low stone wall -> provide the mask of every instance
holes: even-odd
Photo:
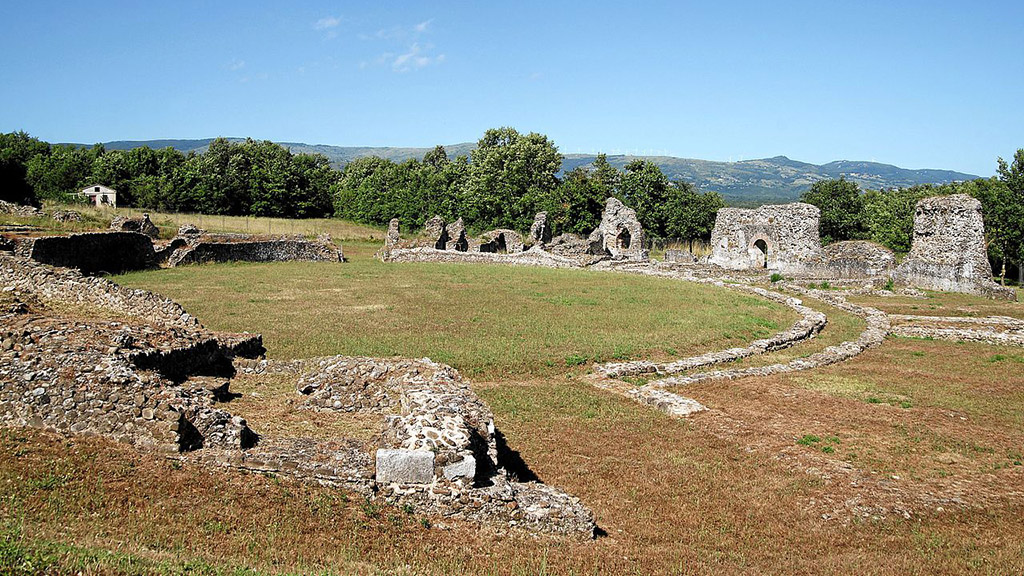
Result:
[[[529,250],[517,253],[502,254],[479,252],[462,252],[450,250],[439,250],[425,247],[415,248],[394,248],[389,251],[378,253],[382,260],[388,262],[456,262],[493,263],[560,268],[573,268],[583,266],[579,261],[547,252],[536,246]]]
[[[168,266],[172,267],[189,264],[212,262],[229,262],[233,261],[254,262],[306,261],[323,262],[338,262],[344,260],[341,249],[335,247],[328,242],[291,238],[278,239],[218,241],[201,239],[190,242],[174,251],[167,260]]]
[[[379,360],[368,358],[330,357],[307,361],[297,384],[298,391],[307,396],[306,405],[321,409],[347,412],[364,411],[387,414],[387,422],[376,457],[378,482],[431,483],[436,478],[450,480],[459,477],[471,480],[489,477],[498,464],[492,413],[451,367],[427,360]]]
[[[153,267],[156,262],[152,241],[148,236],[137,232],[99,232],[56,236],[21,238],[17,240],[16,254],[50,265],[77,269],[86,274],[105,273],[116,273]]]
[[[786,348],[798,342],[813,337],[826,325],[826,316],[803,305],[800,300],[757,287],[741,285],[727,285],[721,281],[710,282],[719,287],[748,292],[787,306],[800,314],[800,318],[788,329],[778,333],[769,338],[756,340],[747,346],[711,352],[676,361],[661,363],[642,361],[600,364],[593,367],[596,372],[607,378],[619,378],[644,374],[674,374],[712,365],[730,362],[751,356]]]
[[[839,281],[844,280],[875,279],[889,278],[896,266],[896,258],[894,253],[883,246],[867,241],[843,241],[830,244],[822,248],[822,263],[809,265],[807,270],[799,275],[804,276],[815,276],[826,279]]]
[[[937,339],[962,342],[978,342],[995,345],[1024,346],[1024,320],[1006,317],[947,317],[900,315],[889,315],[893,324],[890,333],[898,336]]]
[[[42,300],[67,302],[87,308],[98,308],[140,319],[175,326],[194,327],[200,323],[173,300],[147,291],[127,288],[105,279],[85,276],[76,270],[65,268],[56,268],[17,256],[0,253],[0,284],[34,296]]]

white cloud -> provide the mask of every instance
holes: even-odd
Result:
[[[425,32],[430,24],[432,23],[433,19],[429,19],[414,26],[413,29],[416,33],[421,33]]]
[[[335,28],[341,23],[341,17],[327,16],[318,20],[312,27],[316,30],[326,30],[330,29]]]
[[[422,47],[417,43],[413,43],[406,52],[394,57],[390,63],[393,70],[397,72],[405,72],[416,69],[420,69],[435,64],[441,64],[445,59],[445,54],[440,54],[435,56],[428,53],[433,46]],[[391,55],[386,55],[389,60]]]
[[[245,67],[246,64],[244,60],[235,58],[226,66],[228,70],[235,71],[240,70]]]

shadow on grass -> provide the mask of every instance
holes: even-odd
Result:
[[[522,482],[541,482],[540,478],[533,472],[522,458],[519,452],[511,449],[508,445],[505,437],[500,430],[495,430],[495,439],[499,466],[504,467],[515,480]]]

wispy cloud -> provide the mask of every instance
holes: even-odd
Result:
[[[322,33],[325,39],[334,39],[338,34],[337,28],[342,21],[342,17],[330,16],[326,16],[316,21],[313,25],[313,29]]]
[[[243,69],[247,63],[245,61],[237,58],[235,58],[225,66],[227,70],[233,71],[237,71]]]
[[[312,27],[316,30],[326,30],[330,29],[335,28],[341,23],[341,18],[333,16],[328,16],[319,19]]]
[[[393,49],[378,56],[374,62],[376,65],[389,67],[396,72],[408,72],[439,64],[445,61],[446,55],[442,53],[437,53],[432,44],[421,41],[421,37],[430,33],[434,18],[410,25],[404,25],[381,29],[372,35],[359,35],[362,40],[381,40],[391,44]],[[370,64],[365,61],[359,63],[360,68],[367,68]]]
[[[394,57],[390,64],[392,69],[397,72],[405,72],[416,69],[420,69],[431,65],[443,62],[445,58],[445,54],[432,55],[428,53],[432,48],[430,45],[424,46],[414,42],[407,51]]]

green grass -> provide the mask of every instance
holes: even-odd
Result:
[[[782,306],[721,288],[666,279],[585,271],[474,264],[398,263],[384,264],[372,258],[376,244],[347,243],[344,248],[351,260],[343,264],[294,262],[265,264],[238,263],[196,266],[133,273],[113,278],[122,285],[153,290],[177,300],[212,330],[262,332],[270,357],[291,358],[338,354],[378,356],[426,357],[452,365],[475,378],[496,379],[520,375],[546,375],[585,368],[590,362],[642,358],[666,359],[665,349],[688,355],[742,344],[774,332],[795,320],[795,314]]]

